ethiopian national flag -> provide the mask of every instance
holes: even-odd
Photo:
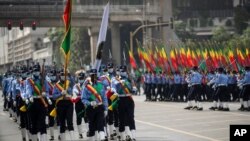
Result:
[[[136,62],[133,55],[131,51],[129,49],[129,55],[130,63],[135,70],[137,66],[136,63]]]
[[[72,4],[72,0],[67,0],[67,2],[66,6],[64,10],[63,19],[65,27],[65,33],[64,38],[61,45],[61,48],[65,56],[65,61],[68,61],[69,59],[70,50],[71,34],[71,18]]]

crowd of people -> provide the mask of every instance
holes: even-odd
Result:
[[[74,131],[73,118],[75,117],[80,140],[84,137],[83,126],[85,124],[86,135],[90,141],[101,141],[117,139],[123,141],[127,140],[134,141],[136,140],[136,129],[134,117],[134,102],[132,97],[132,93],[136,93],[137,90],[127,72],[127,67],[123,65],[115,68],[112,62],[105,65],[103,65],[99,72],[95,69],[77,71],[74,75],[64,69],[58,69],[55,67],[45,67],[36,63],[29,67],[25,66],[19,66],[12,70],[6,72],[2,81],[2,88],[4,100],[3,110],[9,113],[10,117],[16,122],[20,124],[20,129],[23,141],[29,140],[30,141],[48,141],[47,128],[49,128],[50,136],[49,140],[56,140],[54,126],[58,127],[59,136],[57,138],[62,141],[65,141],[66,137],[66,131],[69,133],[70,141],[75,139],[73,131]],[[48,125],[46,122],[48,118]]]
[[[58,69],[54,66],[48,67],[41,66],[38,64],[34,64],[30,67],[24,66],[19,66],[12,70],[6,72],[2,80],[2,89],[4,100],[4,111],[8,111],[10,116],[16,122],[20,124],[20,129],[23,141],[29,140],[30,141],[48,141],[47,128],[49,128],[50,136],[50,140],[55,140],[54,127],[57,126],[59,135],[58,139],[62,141],[66,139],[65,131],[68,131],[71,141],[75,138],[73,133],[74,129],[73,122],[73,117],[75,117],[79,139],[84,139],[83,124],[86,131],[86,136],[92,141],[101,140],[101,141],[117,139],[123,141],[136,140],[136,129],[134,117],[134,103],[132,95],[141,94],[140,89],[143,88],[143,93],[146,97],[145,101],[164,101],[187,102],[186,110],[194,110],[203,111],[202,101],[208,101],[212,102],[210,110],[230,111],[228,102],[233,101],[240,101],[239,108],[240,111],[250,111],[250,67],[245,67],[244,71],[238,72],[224,69],[220,67],[215,70],[206,73],[195,66],[191,70],[180,72],[177,71],[171,74],[167,74],[161,71],[147,71],[143,74],[134,76],[129,74],[126,66],[115,67],[113,63],[108,63],[107,65],[103,65],[100,70],[93,69],[87,70],[82,69],[73,74],[66,70],[62,69]]]
[[[202,101],[212,101],[213,103],[209,110],[214,110],[229,111],[228,102],[231,101],[240,101],[240,111],[250,111],[250,73],[250,67],[245,67],[244,71],[238,72],[230,70],[226,70],[220,67],[214,70],[207,72],[201,71],[196,65],[191,71],[185,71],[181,72],[177,71],[171,74],[167,74],[164,72],[158,71],[150,72],[146,71],[142,76],[142,81],[144,85],[144,92],[146,96],[146,101],[166,101],[187,102],[188,106],[184,109],[189,109],[203,110]]]

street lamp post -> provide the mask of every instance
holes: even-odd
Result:
[[[130,48],[132,55],[133,53],[133,38],[140,29],[148,27],[164,26],[168,26],[173,23],[167,22],[164,23],[159,23],[146,25],[142,25],[137,28],[134,32],[130,32]]]

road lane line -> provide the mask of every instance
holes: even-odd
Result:
[[[168,130],[179,133],[184,134],[195,137],[211,141],[219,141],[219,140],[212,138],[204,136],[197,134],[196,134],[189,132],[185,131],[172,128],[166,127],[167,126],[163,126],[156,124],[152,123],[139,120],[134,120],[137,122],[151,126],[164,129],[167,130]]]
[[[229,130],[229,128],[214,128],[216,129],[212,129],[204,130],[194,131],[194,133],[198,133],[207,132],[211,132],[221,130]]]

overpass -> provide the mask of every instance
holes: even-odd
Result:
[[[8,22],[10,21],[13,27],[19,27],[20,22],[23,22],[24,27],[28,27],[31,26],[33,21],[37,22],[36,23],[37,27],[61,27],[65,25],[63,25],[62,16],[63,12],[65,3],[63,0],[0,0],[0,27],[6,27]],[[127,5],[130,3],[124,3],[124,0],[111,0],[109,25],[111,29],[112,35],[112,52],[121,52],[121,49],[116,47],[120,45],[120,36],[117,36],[120,34],[119,25],[126,23],[136,23],[143,24],[145,13],[147,16],[146,20],[149,22],[156,22],[158,18],[163,16],[162,12],[164,7],[162,4],[164,0],[148,0],[147,6],[143,3],[138,5]],[[103,11],[104,1],[88,0],[76,0],[73,5],[72,12],[72,27],[88,27],[91,43],[91,59],[93,63],[95,56],[97,39]],[[116,63],[121,63],[120,57],[120,53],[116,54],[112,57],[119,62]]]

